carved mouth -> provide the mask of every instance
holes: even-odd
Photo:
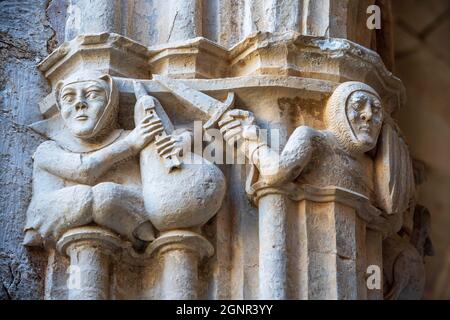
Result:
[[[80,115],[76,117],[75,118],[75,119],[80,121],[84,121],[88,119],[88,116],[84,115]]]
[[[363,132],[370,133],[371,129],[369,126],[360,126],[359,129],[362,133]]]

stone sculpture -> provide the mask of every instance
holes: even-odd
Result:
[[[155,98],[145,95],[145,91],[141,86],[141,95],[138,99],[135,110],[135,123],[143,121],[148,117],[164,119],[164,132],[157,135],[155,144],[151,144],[141,152],[140,160],[144,197],[146,210],[151,220],[158,230],[163,231],[174,229],[183,229],[201,226],[209,220],[217,211],[220,207],[225,193],[225,180],[223,174],[214,164],[194,153],[188,152],[180,156],[178,151],[173,150],[173,139],[169,136],[174,130],[173,126],[159,102]],[[191,161],[190,165],[182,162],[187,157]],[[188,142],[192,140],[183,135]],[[184,148],[181,150],[189,150],[192,148]],[[159,160],[162,155],[164,161]]]
[[[145,212],[139,178],[139,165],[135,157],[163,129],[160,120],[143,119],[133,131],[125,131],[119,128],[117,123],[118,103],[118,92],[110,76],[96,72],[78,72],[57,84],[55,91],[57,104],[61,114],[34,125],[34,129],[50,139],[39,146],[34,155],[33,197],[28,210],[27,218],[25,244],[31,246],[41,244],[42,239],[54,242],[66,231],[73,228],[94,223],[114,231],[134,242],[138,240],[148,241],[153,240],[153,229]]]
[[[130,131],[120,129],[118,123],[118,92],[111,76],[95,71],[80,71],[58,82],[55,88],[55,96],[59,112],[56,116],[32,125],[35,130],[50,139],[39,146],[34,156],[33,197],[28,209],[24,245],[55,247],[62,253],[69,255],[72,265],[76,265],[83,274],[80,287],[69,291],[69,299],[107,299],[109,295],[109,257],[124,248],[123,240],[131,242],[134,250],[142,252],[148,247],[148,252],[142,259],[158,253],[163,256],[162,260],[168,272],[163,282],[165,298],[195,298],[198,259],[212,254],[211,244],[201,236],[200,228],[220,209],[225,192],[225,178],[216,166],[197,155],[183,154],[184,146],[191,142],[190,134],[183,130],[175,132],[172,124],[158,101],[146,93],[142,85],[135,83],[137,101],[135,107],[135,128]],[[195,158],[194,164],[183,164],[183,156]],[[159,232],[156,240],[153,224]]]
[[[340,299],[357,298],[357,288],[339,291],[341,286],[348,286],[351,280],[344,277],[327,278],[319,268],[330,268],[325,274],[338,272],[335,263],[329,264],[330,259],[340,260],[343,255],[353,264],[352,271],[362,267],[355,248],[351,249],[358,240],[358,234],[347,235],[348,230],[356,230],[361,222],[351,217],[355,209],[368,226],[367,237],[377,239],[368,241],[368,255],[374,254],[374,263],[380,263],[380,248],[376,247],[381,240],[379,232],[388,233],[395,231],[398,225],[388,221],[398,220],[400,210],[407,207],[413,195],[412,170],[407,158],[393,155],[392,149],[407,150],[402,140],[394,134],[388,122],[383,126],[385,116],[378,93],[368,85],[360,82],[346,82],[337,86],[327,102],[324,118],[326,130],[319,130],[306,126],[297,127],[289,138],[280,155],[269,147],[266,141],[261,139],[253,116],[250,112],[236,109],[226,112],[219,123],[225,140],[231,144],[237,142],[239,150],[247,156],[252,166],[246,185],[248,194],[259,209],[259,233],[260,237],[259,260],[259,293],[261,297],[271,299],[285,299],[289,297],[287,276],[289,259],[286,253],[288,242],[287,233],[288,225],[288,197],[297,200],[310,198],[313,203],[332,201],[346,203],[346,209],[333,206],[328,210],[330,221],[342,221],[342,225],[336,224],[320,232],[317,225],[306,223],[307,232],[315,233],[316,241],[324,241],[330,232],[342,233],[342,240],[328,239],[336,248],[334,252],[345,252],[346,255],[330,253],[329,257],[318,258],[317,265],[310,264],[319,278],[323,278],[323,284],[310,292],[310,298]],[[366,209],[358,209],[354,204],[348,205],[346,196],[366,204]],[[398,171],[386,173],[383,165],[388,161],[397,165]],[[312,221],[316,219],[314,209],[303,213],[311,216]],[[375,151],[381,130],[384,135]],[[381,213],[394,216],[388,219],[380,217]],[[335,195],[327,199],[330,190]],[[338,197],[335,192],[344,192]],[[386,225],[380,228],[375,224]],[[385,139],[390,133],[391,139]]]
[[[430,227],[430,214],[427,208],[417,204],[414,211],[414,226],[412,231],[404,227],[400,232],[389,237],[383,241],[383,255],[385,290],[384,298],[390,300],[414,300],[421,299],[424,293],[425,281],[425,271],[424,260],[426,256],[432,256],[434,251],[430,237],[431,232]]]
[[[78,72],[57,84],[55,92],[60,114],[53,118],[35,124],[34,129],[50,139],[40,145],[34,156],[34,165],[33,198],[29,207],[26,228],[25,244],[30,246],[42,244],[42,239],[53,243],[67,230],[84,225],[95,224],[114,231],[135,243],[140,240],[147,242],[154,239],[153,228],[150,221],[156,210],[163,221],[154,218],[158,229],[165,230],[177,227],[195,227],[203,224],[219,209],[224,192],[224,181],[220,171],[213,165],[209,164],[211,175],[218,177],[219,182],[215,184],[211,176],[207,178],[208,186],[195,199],[205,205],[202,196],[209,197],[206,191],[216,192],[213,205],[203,207],[208,216],[200,218],[199,208],[193,208],[183,223],[178,219],[171,216],[167,210],[177,211],[162,203],[166,198],[161,194],[145,193],[151,204],[146,201],[148,210],[144,209],[139,161],[136,157],[143,149],[165,130],[161,120],[153,114],[140,113],[142,117],[137,117],[136,128],[130,132],[120,129],[117,122],[118,104],[118,93],[110,76],[97,72]],[[153,184],[152,193],[160,190],[170,198],[174,196],[167,185],[163,187],[156,182],[163,183],[161,176],[166,175],[176,180],[180,178],[178,173],[170,175],[165,171],[154,170],[160,161],[154,159],[145,159],[146,164],[140,163],[145,169],[144,179],[149,182],[143,187],[149,188],[148,184]],[[174,137],[167,135],[162,149],[158,146],[157,155],[177,153],[189,138],[184,132]],[[143,107],[143,99],[155,99],[148,96],[141,98],[137,103],[136,111]],[[194,182],[206,176],[192,173],[187,178],[192,178]],[[189,181],[170,181],[172,187],[189,183]],[[188,201],[191,197],[185,193],[177,193]],[[156,201],[161,201],[158,208],[154,208]],[[195,183],[198,188],[203,185]]]
[[[395,237],[403,224],[403,212],[413,206],[414,184],[407,145],[390,115],[402,102],[402,83],[385,69],[378,55],[345,39],[312,37],[292,32],[276,34],[265,32],[248,36],[245,41],[230,49],[223,48],[204,38],[152,48],[114,33],[81,35],[61,46],[39,65],[54,90],[39,106],[45,120],[33,125],[34,129],[49,139],[37,149],[34,159],[33,196],[28,212],[25,244],[48,247],[49,261],[46,276],[46,298],[99,299],[143,298],[150,299],[238,298],[245,299],[382,299],[384,290],[366,287],[366,270],[371,265],[388,272],[397,268],[383,262],[382,239]],[[223,144],[218,130],[207,130],[219,126],[227,143],[236,145],[249,159],[251,171],[246,181],[239,162],[219,167],[203,158],[194,145],[195,155],[189,152],[190,133],[176,128],[189,126],[195,120],[203,120],[202,137],[194,142],[200,148],[211,141],[203,151],[209,158],[210,146]],[[264,129],[280,128],[283,149],[280,154],[260,136],[259,122]],[[403,297],[391,288],[403,287],[404,281],[393,271],[385,289],[396,293],[386,297]],[[65,282],[76,282],[76,274],[66,274],[68,263],[83,275],[78,288],[68,287]],[[228,154],[228,150],[214,149],[214,160]],[[225,201],[225,174],[231,187]],[[253,112],[233,108],[235,103]],[[342,79],[356,80],[341,83]]]
[[[293,181],[300,185],[312,185],[320,187],[334,186],[346,189],[361,194],[375,202],[377,198],[388,199],[390,195],[388,190],[381,196],[376,196],[376,190],[381,190],[376,184],[385,184],[392,179],[407,180],[404,199],[399,200],[408,203],[412,196],[412,174],[412,167],[405,165],[402,175],[398,172],[391,177],[379,177],[375,180],[377,164],[372,165],[373,157],[367,153],[376,147],[379,135],[383,125],[384,115],[379,95],[372,87],[360,82],[345,82],[338,86],[329,99],[325,111],[326,130],[318,130],[305,126],[300,126],[293,131],[280,156],[275,152],[263,141],[258,136],[259,127],[255,125],[254,117],[250,112],[236,109],[227,112],[219,123],[225,140],[231,143],[238,141],[240,150],[244,152],[257,169],[251,179],[248,190],[250,195],[254,195],[257,188],[270,187],[282,187]],[[375,157],[375,161],[383,162],[390,152],[383,155]],[[397,213],[381,203],[380,207],[390,214]],[[400,162],[402,157],[395,160]]]

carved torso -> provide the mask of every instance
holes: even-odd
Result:
[[[322,133],[320,138],[315,138],[313,141],[315,153],[314,151],[311,159],[295,182],[302,184],[307,184],[319,187],[325,187],[334,186],[347,189],[361,194],[373,200],[373,187],[372,176],[370,168],[372,167],[371,160],[366,154],[358,157],[352,155],[341,149],[331,134]]]

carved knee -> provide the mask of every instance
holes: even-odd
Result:
[[[30,229],[34,229],[38,231],[43,238],[53,237],[55,241],[66,231],[70,229],[88,224],[92,221],[92,200],[93,200],[91,187],[83,185],[79,185],[61,189],[41,197],[34,202],[30,210],[34,211],[32,221],[28,222]]]
[[[93,215],[94,221],[98,224],[121,234],[132,240],[134,239],[134,231],[147,220],[145,216],[145,211],[141,194],[132,188],[109,182],[104,182],[93,187],[94,202],[93,211]]]

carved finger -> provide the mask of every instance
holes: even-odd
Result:
[[[244,110],[236,109],[232,109],[234,110],[230,110],[227,114],[227,116],[238,118],[246,118],[253,117],[253,115],[251,112]]]
[[[241,127],[237,127],[228,131],[224,134],[224,140],[231,144],[232,143],[240,138],[240,135],[242,131],[242,129]]]
[[[168,148],[167,148],[163,150],[158,153],[161,157],[166,157],[171,156],[175,154],[174,150],[176,150],[172,147]]]
[[[162,123],[160,119],[159,118],[155,118],[151,120],[150,120],[147,122],[142,122],[141,125],[142,127],[146,127],[154,124],[161,124],[162,126]]]
[[[170,144],[172,145],[167,146],[164,148],[157,148],[158,152],[158,153],[160,156],[164,156],[172,154],[175,152],[175,144]]]
[[[230,122],[236,120],[232,117],[228,116],[225,114],[218,123],[219,127],[221,127],[225,125]]]
[[[182,155],[182,150],[183,152],[182,148],[178,147],[175,147],[173,150],[166,155],[167,154],[162,154],[162,156],[177,156],[181,157]]]
[[[232,122],[227,124],[220,128],[220,131],[223,135],[228,131],[234,128],[238,127],[242,126],[241,125],[240,121],[236,120]]]
[[[148,129],[143,132],[144,136],[147,138],[153,139],[156,136],[164,132],[164,128],[158,128],[156,129]]]
[[[156,140],[156,145],[158,146],[163,144],[174,139],[172,137],[171,135],[167,135],[163,137],[157,141]]]
[[[150,133],[154,131],[159,130],[157,131],[162,130],[163,132],[164,128],[162,125],[162,124],[155,124],[142,128],[144,133]]]
[[[168,149],[173,149],[173,148],[175,145],[175,141],[171,140],[167,142],[157,146],[157,150],[160,154],[168,151],[166,150]]]
[[[149,121],[153,118],[155,118],[154,115],[151,114],[146,116],[141,120],[141,124],[143,124]]]

